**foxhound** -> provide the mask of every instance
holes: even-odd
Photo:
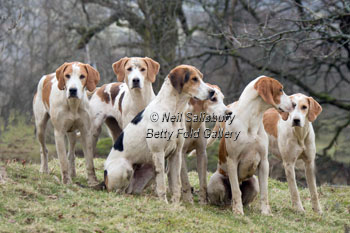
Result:
[[[72,182],[71,178],[76,175],[75,166],[75,157],[74,150],[76,129],[80,131],[82,140],[82,145],[86,163],[88,182],[91,186],[97,184],[93,162],[91,128],[91,112],[86,89],[91,92],[94,91],[100,79],[99,72],[89,65],[78,62],[73,62],[69,63],[65,63],[58,68],[55,73],[43,76],[39,82],[36,94],[33,101],[33,109],[38,140],[40,144],[41,164],[40,172],[48,173],[48,154],[45,143],[45,131],[48,120],[51,119],[54,129],[56,148],[61,168],[62,182],[65,184]],[[66,155],[65,138],[66,133],[68,135],[69,143],[69,148],[68,159]]]
[[[138,172],[133,170],[148,164],[154,166],[156,186],[156,191],[159,198],[167,203],[165,180],[165,160],[168,159],[168,172],[170,192],[172,193],[172,201],[176,203],[179,202],[181,195],[181,182],[180,178],[181,162],[182,157],[181,153],[184,142],[184,137],[181,133],[185,127],[185,123],[181,116],[186,109],[191,98],[196,98],[200,100],[205,100],[210,98],[214,95],[215,91],[203,82],[201,72],[193,66],[185,65],[180,65],[170,71],[163,84],[156,98],[128,124],[116,141],[105,163],[105,185],[108,191],[126,192],[129,185],[133,183],[132,180],[138,178]]]
[[[228,138],[222,137],[220,143],[218,169],[210,179],[208,186],[208,198],[211,203],[219,205],[225,204],[232,199],[232,209],[234,213],[243,215],[243,204],[249,204],[256,196],[260,187],[261,209],[262,214],[269,215],[271,212],[268,200],[268,175],[269,171],[268,154],[268,137],[264,129],[262,121],[264,112],[271,107],[290,112],[293,109],[291,101],[283,90],[283,86],[276,80],[272,78],[264,76],[260,76],[248,84],[242,93],[238,101],[230,105],[230,109],[235,117],[233,124],[224,123],[225,131],[239,133],[239,137],[233,138]],[[258,180],[254,175],[258,169]]]
[[[282,159],[289,187],[293,207],[298,211],[303,212],[305,211],[301,202],[296,183],[295,172],[295,164],[298,159],[303,159],[305,166],[305,171],[307,182],[311,195],[312,207],[315,212],[321,213],[322,211],[319,202],[316,185],[315,170],[315,157],[316,153],[315,138],[315,134],[313,128],[312,123],[322,111],[322,107],[311,97],[306,96],[302,94],[295,94],[290,96],[294,109],[290,114],[286,113],[282,114],[284,121],[276,109],[270,109],[265,112],[263,119],[264,126],[269,138],[269,152],[274,155]]]
[[[189,132],[198,132],[198,135],[191,137],[187,137],[185,140],[182,152],[183,157],[181,171],[182,193],[182,197],[183,201],[193,203],[193,199],[191,190],[191,186],[189,181],[186,161],[187,153],[194,149],[197,151],[197,172],[198,172],[200,188],[199,193],[199,200],[201,204],[205,204],[207,201],[207,153],[206,155],[207,140],[211,135],[211,130],[206,127],[205,121],[198,121],[191,116],[197,116],[202,117],[202,115],[209,115],[214,114],[218,117],[222,116],[225,121],[230,119],[232,113],[223,102],[224,96],[218,86],[209,84],[206,84],[215,90],[214,96],[208,100],[203,101],[192,98],[189,103],[187,114],[193,119],[186,122],[186,130]]]
[[[116,140],[122,131],[130,121],[154,99],[155,95],[151,84],[155,82],[160,67],[159,63],[147,57],[143,58],[137,57],[124,57],[112,65],[113,70],[117,77],[118,82],[106,84],[100,87],[93,95],[90,101],[90,105],[92,110],[93,120],[92,135],[93,133],[94,150],[101,131],[101,125],[105,122],[114,141]]]

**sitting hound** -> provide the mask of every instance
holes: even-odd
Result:
[[[124,57],[112,65],[113,70],[117,77],[118,82],[106,84],[100,87],[93,95],[90,101],[90,105],[93,113],[93,124],[92,131],[94,139],[94,149],[96,148],[96,144],[101,131],[102,124],[105,123],[108,128],[114,143],[128,123],[154,99],[155,95],[151,84],[155,82],[160,67],[159,63],[147,57],[143,58],[137,57]]]
[[[214,113],[216,117],[220,117],[225,120],[229,120],[232,113],[223,102],[224,96],[218,86],[206,83],[215,90],[214,96],[208,100],[201,101],[193,98],[190,100],[186,116],[189,112],[189,119],[191,120],[186,121],[186,132],[199,132],[198,136],[193,136],[186,138],[182,152],[183,157],[182,162],[181,174],[182,188],[182,197],[183,201],[193,203],[193,199],[191,189],[192,189],[189,181],[186,161],[187,153],[194,149],[197,151],[197,172],[198,172],[200,188],[199,193],[199,200],[201,204],[207,203],[207,156],[206,151],[208,135],[211,135],[210,129],[206,128],[206,123],[203,121],[199,121],[195,120],[195,116],[202,117],[207,115],[212,116]]]
[[[42,77],[39,82],[36,95],[34,96],[33,105],[37,137],[41,147],[40,151],[41,157],[41,166],[40,171],[44,173],[48,173],[48,154],[45,142],[45,131],[47,123],[50,118],[53,125],[57,152],[60,163],[63,184],[72,183],[71,177],[76,176],[74,147],[76,134],[76,130],[80,130],[82,146],[85,158],[89,186],[97,184],[93,161],[91,126],[91,111],[86,89],[91,92],[95,90],[96,86],[100,79],[99,72],[89,65],[77,62],[70,63],[65,63],[56,70],[56,72]],[[65,135],[68,135],[69,147],[68,159],[66,155]]]
[[[271,109],[265,112],[263,119],[264,126],[269,138],[269,152],[274,155],[282,159],[286,175],[291,196],[292,204],[297,211],[304,212],[303,206],[301,202],[296,183],[295,172],[295,164],[298,159],[303,159],[305,166],[305,171],[307,183],[310,191],[311,197],[312,207],[315,212],[322,213],[321,207],[320,207],[316,185],[315,170],[315,157],[316,153],[315,136],[312,123],[322,111],[322,107],[311,97],[306,96],[302,94],[295,94],[290,96],[294,109],[291,113],[282,113],[284,120],[281,120],[282,118],[278,111]]]
[[[200,100],[205,100],[210,98],[215,94],[214,90],[203,82],[201,72],[193,66],[185,65],[180,65],[170,71],[163,84],[156,98],[128,124],[115,143],[105,163],[105,185],[108,191],[126,192],[132,180],[139,177],[136,171],[134,175],[134,170],[145,164],[151,164],[155,171],[156,191],[159,198],[167,203],[165,179],[165,160],[168,159],[168,172],[170,192],[172,193],[172,202],[179,202],[181,195],[181,184],[180,175],[182,154],[182,148],[185,140],[182,134],[178,134],[180,130],[185,128],[185,121],[178,118],[186,109],[191,98],[196,98]]]
[[[211,203],[221,205],[231,201],[232,205],[232,209],[234,213],[243,215],[243,204],[248,204],[254,200],[260,188],[261,213],[267,215],[271,214],[268,198],[268,175],[269,171],[268,154],[268,137],[264,129],[262,120],[264,112],[272,106],[283,111],[290,111],[293,109],[291,101],[283,91],[283,86],[275,79],[264,76],[260,76],[248,84],[242,93],[238,101],[230,105],[230,109],[235,117],[232,124],[224,123],[225,132],[239,133],[239,137],[233,138],[228,138],[222,137],[220,141],[218,169],[210,179],[208,186],[208,198]],[[254,175],[258,169],[258,180]]]

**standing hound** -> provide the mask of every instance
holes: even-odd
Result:
[[[155,95],[151,84],[155,82],[160,67],[159,63],[147,57],[143,58],[135,57],[130,58],[124,57],[112,65],[114,72],[117,76],[119,82],[106,84],[101,87],[95,92],[90,101],[90,105],[93,113],[93,127],[92,131],[94,140],[94,150],[101,131],[101,125],[105,122],[112,136],[114,143],[122,131],[130,121],[154,99]]]
[[[207,129],[204,121],[197,121],[194,120],[190,121],[186,121],[186,130],[189,132],[193,132],[200,131],[199,135],[195,137],[189,137],[185,139],[184,146],[182,152],[183,157],[182,162],[181,174],[182,188],[182,197],[183,201],[193,203],[193,200],[191,191],[191,187],[188,176],[187,164],[186,163],[187,153],[194,149],[197,151],[197,168],[199,179],[200,186],[199,197],[199,201],[203,204],[207,202],[207,156],[206,151],[207,143],[207,139],[211,132],[209,129]],[[209,84],[206,84],[211,87],[215,90],[214,96],[208,100],[203,101],[192,98],[189,103],[187,111],[192,116],[202,116],[202,114],[207,114],[211,115],[213,114],[217,117],[221,117],[225,120],[230,117],[232,113],[226,106],[223,102],[224,96],[218,86]]]
[[[189,102],[191,98],[196,98],[200,100],[205,100],[211,98],[216,92],[202,81],[202,75],[199,70],[192,66],[186,65],[180,65],[170,71],[163,84],[156,98],[128,124],[115,143],[105,163],[105,184],[108,191],[116,190],[118,192],[125,192],[130,184],[132,179],[138,179],[137,172],[134,173],[134,169],[145,164],[153,164],[155,172],[156,188],[158,197],[167,203],[165,179],[165,160],[168,160],[169,173],[168,171],[170,192],[172,193],[172,202],[179,202],[181,195],[181,182],[180,178],[181,162],[182,157],[181,153],[184,142],[184,136],[178,132],[185,129],[185,124],[180,115],[186,111]]]
[[[40,144],[41,148],[40,152],[41,156],[41,172],[48,173],[48,154],[45,143],[45,132],[47,123],[50,117],[53,125],[57,152],[60,163],[62,179],[64,184],[72,182],[71,177],[76,176],[74,147],[76,138],[75,131],[79,130],[81,134],[83,151],[85,156],[87,173],[89,185],[94,185],[98,183],[95,174],[93,160],[91,126],[91,112],[86,89],[91,92],[95,90],[96,86],[100,79],[99,72],[89,65],[77,62],[70,63],[65,63],[58,68],[56,72],[42,77],[39,82],[37,91],[33,101],[33,108],[38,140]],[[65,138],[66,133],[68,135],[69,143],[69,148],[68,159],[66,155]]]
[[[308,186],[310,191],[312,203],[312,207],[315,212],[321,213],[322,211],[319,202],[316,185],[315,170],[315,157],[316,153],[315,138],[315,134],[313,128],[312,123],[322,111],[322,107],[311,97],[308,97],[302,94],[297,94],[290,96],[294,109],[291,113],[282,113],[284,120],[282,120],[280,114],[274,109],[270,109],[264,113],[263,122],[266,131],[269,137],[269,152],[282,159],[289,187],[293,207],[300,212],[305,212],[301,202],[296,183],[295,172],[295,164],[298,159],[303,159],[305,166],[305,172]]]
[[[222,136],[220,143],[218,169],[210,179],[208,186],[208,197],[210,202],[218,205],[228,203],[232,197],[232,208],[234,213],[243,215],[243,204],[248,204],[253,201],[257,194],[260,186],[261,207],[261,212],[266,215],[271,214],[268,198],[268,175],[269,171],[268,154],[268,137],[266,133],[262,122],[264,112],[272,106],[283,111],[290,111],[293,109],[291,101],[283,91],[283,87],[277,80],[264,76],[260,76],[247,85],[237,102],[233,103],[230,107],[235,117],[232,124],[225,123],[224,127],[226,132],[239,132],[239,137],[229,139]],[[254,175],[258,169],[258,182]]]

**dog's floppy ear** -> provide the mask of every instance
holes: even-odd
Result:
[[[258,93],[265,102],[272,105],[272,106],[276,106],[278,103],[275,102],[280,101],[279,98],[282,93],[281,91],[283,88],[282,84],[280,83],[276,80],[272,78],[266,77],[262,77],[264,78],[260,78],[255,84],[254,87],[257,91]]]
[[[311,97],[308,97],[309,107],[308,116],[308,120],[311,122],[315,121],[318,115],[322,112],[322,108],[320,104],[315,100]]]
[[[100,75],[98,71],[90,65],[89,64],[85,64],[84,66],[87,72],[87,75],[86,86],[89,91],[92,92],[95,90],[97,85],[100,80]]]
[[[56,77],[58,81],[58,87],[60,90],[64,90],[65,87],[64,72],[69,65],[71,65],[71,63],[66,63],[65,61],[65,63],[61,65],[57,70],[56,68]]]
[[[179,94],[181,94],[184,85],[189,79],[190,74],[188,70],[184,68],[180,67],[177,67],[172,70],[169,75],[169,78],[173,87],[176,89]]]
[[[150,82],[153,83],[154,83],[156,79],[156,75],[158,74],[160,68],[160,64],[152,59],[147,57],[145,57],[144,60],[146,63],[148,68],[147,71],[147,76]]]
[[[116,74],[118,82],[123,82],[125,78],[125,67],[126,63],[131,59],[127,57],[125,57],[121,59],[114,63],[113,63],[112,67],[115,74]]]

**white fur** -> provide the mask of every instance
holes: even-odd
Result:
[[[202,99],[206,99],[210,97],[208,92],[213,90],[206,84],[201,90],[194,93],[190,93],[182,92],[180,95],[177,90],[173,87],[168,77],[167,77],[164,82],[160,91],[156,98],[146,107],[142,115],[141,121],[137,124],[129,123],[124,130],[123,135],[123,151],[112,149],[105,163],[105,170],[107,171],[108,179],[107,190],[122,190],[130,181],[130,179],[125,180],[125,176],[121,177],[120,173],[125,174],[124,172],[114,172],[113,177],[109,177],[108,173],[118,167],[122,170],[129,170],[124,166],[120,166],[121,161],[126,160],[130,166],[137,164],[144,164],[149,163],[154,164],[156,175],[156,188],[159,198],[167,202],[165,180],[165,159],[168,159],[169,175],[169,186],[173,194],[172,198],[173,202],[179,202],[181,194],[181,183],[180,179],[181,159],[181,152],[184,141],[184,139],[180,134],[179,138],[175,133],[169,138],[156,138],[154,137],[146,138],[148,130],[152,130],[156,132],[163,130],[170,132],[177,132],[178,129],[186,127],[184,121],[178,122],[162,122],[162,115],[167,114],[176,115],[186,110],[188,102],[192,96]],[[159,119],[157,122],[153,122],[149,119],[153,113],[158,113]],[[112,182],[110,179],[114,179]]]
[[[239,214],[243,214],[242,194],[240,188],[240,183],[253,177],[256,169],[258,172],[261,202],[261,210],[263,214],[271,214],[268,198],[268,192],[267,188],[268,182],[268,171],[269,167],[267,155],[268,139],[262,123],[263,113],[272,106],[264,101],[260,96],[254,86],[257,81],[265,76],[260,76],[248,84],[240,96],[239,101],[230,105],[230,109],[235,117],[231,125],[226,122],[225,127],[225,131],[232,132],[240,132],[239,137],[235,140],[229,138],[225,140],[227,153],[226,162],[218,163],[218,170],[220,169],[228,175],[232,194],[232,208],[234,213]],[[222,198],[225,194],[222,183],[224,178],[217,170],[210,179],[208,187],[208,194],[209,198],[213,203],[222,202]],[[292,102],[285,98],[281,98],[281,103],[272,107],[281,108],[285,111],[292,111]]]
[[[54,129],[56,148],[60,164],[63,183],[71,183],[71,177],[75,175],[74,155],[75,135],[75,130],[79,130],[81,134],[83,149],[86,161],[88,181],[91,186],[97,184],[94,168],[91,141],[91,115],[89,103],[86,91],[81,82],[80,78],[80,68],[77,63],[73,63],[73,71],[70,78],[66,83],[65,91],[58,88],[58,82],[55,74],[50,74],[54,76],[52,80],[52,86],[50,94],[50,106],[47,106],[42,99],[42,91],[44,80],[49,76],[43,76],[39,82],[37,91],[37,95],[33,103],[33,109],[38,139],[41,147],[40,151],[41,155],[41,172],[48,173],[48,154],[45,143],[45,131],[47,122],[50,117]],[[69,88],[77,88],[77,98],[70,98],[69,93]],[[67,134],[69,141],[69,152],[67,157],[66,153],[65,138]]]

